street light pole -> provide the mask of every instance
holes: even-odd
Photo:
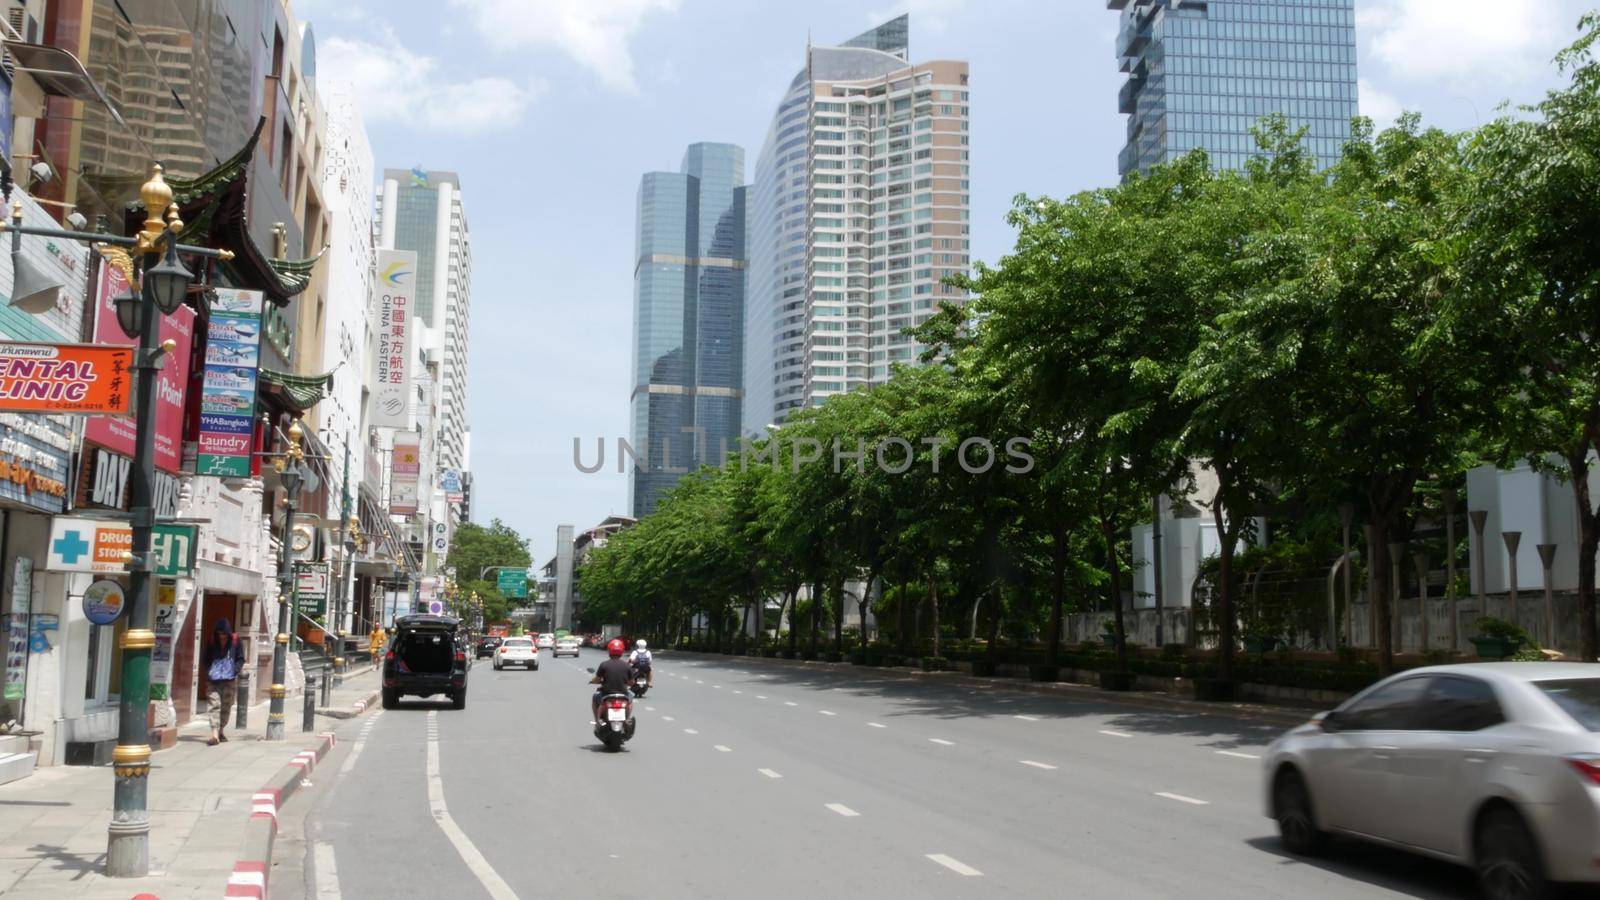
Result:
[[[344,465],[342,481],[340,549],[344,552],[343,564],[340,568],[338,589],[335,593],[333,623],[333,628],[336,644],[333,675],[333,685],[338,686],[343,684],[345,660],[343,656],[345,635],[344,625],[350,579],[352,540],[350,525],[350,498],[349,485],[350,449],[347,434],[344,438]]]
[[[280,549],[278,579],[279,589],[278,629],[275,639],[273,662],[273,682],[270,688],[271,699],[265,741],[281,741],[285,739],[285,708],[289,617],[292,595],[293,575],[291,571],[290,549],[297,497],[303,480],[301,465],[304,454],[301,444],[303,431],[297,419],[287,430],[288,444],[283,452],[274,462],[285,490],[285,512]]]

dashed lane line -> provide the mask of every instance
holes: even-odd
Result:
[[[884,729],[888,727],[883,724],[874,722],[865,723],[870,727]]]
[[[933,743],[945,746],[953,746],[954,742],[938,738],[929,738],[929,741]]]
[[[1122,732],[1111,730],[1101,729],[1098,733],[1108,736],[1120,738],[1130,738],[1134,736],[1129,733]]]
[[[1257,760],[1261,758],[1259,754],[1255,754],[1226,750],[1217,750],[1215,754],[1244,759]]]
[[[1045,770],[1056,770],[1058,767],[1054,765],[1030,760],[1018,760],[1021,764]]]
[[[981,876],[982,872],[963,863],[945,854],[926,854],[927,858],[962,876],[972,877]]]
[[[1013,716],[1013,718],[1026,721],[1034,722],[1039,721],[1039,716],[1018,714]]]
[[[714,749],[719,752],[731,752],[731,748],[727,746],[718,744],[720,745],[714,745]]]
[[[761,774],[770,779],[779,779],[783,777],[782,775],[768,768],[762,768],[757,770]]]
[[[834,712],[826,710],[819,710],[820,715],[833,716],[837,715]]]
[[[844,817],[859,817],[860,814],[847,806],[837,803],[829,803],[825,804],[826,808]]]
[[[1180,802],[1193,805],[1209,805],[1209,801],[1203,800],[1174,793],[1166,792],[1155,792],[1155,796]]]

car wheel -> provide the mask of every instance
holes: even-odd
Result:
[[[455,710],[463,710],[466,705],[466,692],[464,689],[451,695],[452,707]]]
[[[387,710],[394,709],[397,705],[399,699],[397,692],[389,689],[383,689],[381,695],[381,702],[382,708]]]
[[[1548,886],[1536,841],[1521,817],[1512,809],[1503,807],[1489,812],[1480,820],[1475,836],[1476,864],[1482,894],[1491,900],[1529,900],[1546,896]]]
[[[1275,779],[1273,791],[1273,806],[1281,842],[1289,852],[1298,855],[1311,855],[1319,851],[1325,842],[1326,834],[1317,828],[1310,792],[1301,774],[1292,768],[1285,768]]]

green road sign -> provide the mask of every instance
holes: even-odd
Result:
[[[503,596],[510,598],[525,598],[527,594],[527,568],[523,567],[501,568],[497,575],[497,587]]]

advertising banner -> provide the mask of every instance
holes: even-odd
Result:
[[[373,375],[369,426],[409,428],[408,408],[411,398],[412,355],[415,351],[413,320],[417,263],[415,251],[379,249],[377,253],[377,278],[375,284],[374,308],[378,316],[375,329],[377,342]]]
[[[173,655],[173,640],[176,617],[176,589],[174,585],[162,583],[156,590],[154,625],[156,640],[150,662],[150,695],[152,700],[164,700],[168,697]]]
[[[447,502],[454,504],[462,503],[465,497],[462,473],[459,469],[451,468],[443,468],[440,474],[440,490],[446,494]]]
[[[252,438],[260,353],[263,301],[262,292],[217,288],[208,326],[197,441],[197,474],[236,478],[249,476],[251,468]]]
[[[96,415],[101,414],[127,414],[131,405],[133,348],[87,344],[61,344],[0,342],[0,411]]]
[[[421,468],[420,451],[420,436],[413,432],[397,432],[394,436],[391,469],[390,514],[400,516],[411,516],[418,512],[418,485]]]
[[[20,556],[16,558],[11,589],[10,613],[6,622],[6,636],[4,698],[9,701],[21,700],[25,692],[26,672],[29,651],[32,574],[32,559]]]
[[[185,406],[196,312],[188,306],[181,306],[171,314],[160,316],[159,341],[173,340],[176,346],[157,376],[155,459],[158,468],[173,473],[181,472],[183,416]],[[95,341],[99,344],[134,347],[138,339],[125,335],[117,321],[113,299],[128,292],[128,284],[120,271],[108,264],[100,267],[95,299]],[[89,419],[85,427],[85,438],[131,458],[135,450],[136,425],[132,416],[104,416]]]

